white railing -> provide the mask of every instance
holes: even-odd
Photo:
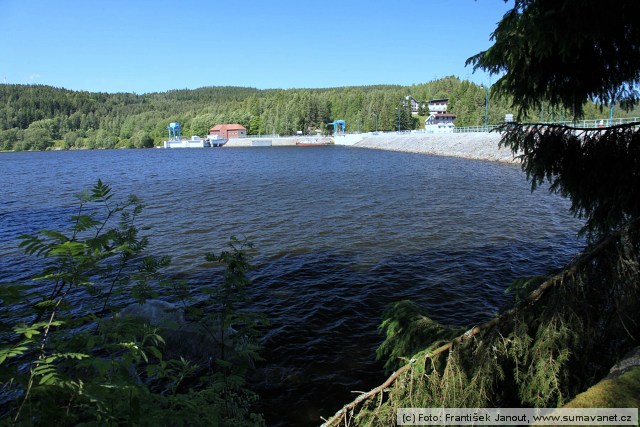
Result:
[[[613,126],[636,122],[640,122],[640,117],[631,117],[629,118],[615,118],[611,120],[608,118],[583,120],[571,121],[567,120],[563,121],[551,121],[539,122],[542,124],[550,124],[563,125],[578,128],[596,128]],[[497,128],[503,124],[493,124],[488,126],[480,125],[481,126],[453,127],[453,133],[488,132]],[[268,135],[247,135],[246,138],[255,139],[285,138],[300,137],[309,137],[317,135],[290,135],[270,134]],[[433,131],[422,129],[417,130],[385,131],[380,130],[376,133],[375,131],[367,132],[370,135],[376,135],[404,133],[433,133]],[[360,132],[347,132],[347,134],[356,133]]]
[[[455,133],[462,133],[483,132],[489,132],[499,127],[501,125],[490,125],[488,126],[479,126],[459,127],[455,127],[453,131]]]
[[[608,118],[604,119],[583,120],[575,121],[568,121],[556,122],[559,124],[579,128],[596,128],[613,126],[637,122],[640,122],[640,117],[632,117],[630,118],[613,118],[612,120]]]
[[[278,138],[282,137],[278,134],[266,134],[264,135],[247,135],[246,138],[251,139],[264,139],[274,138]]]
[[[578,128],[594,128],[592,129],[620,125],[637,122],[640,122],[640,117],[632,117],[630,118],[613,118],[612,120],[608,118],[604,119],[577,120],[575,121],[551,121],[541,122],[542,124],[557,125],[563,125]],[[488,132],[502,125],[490,125],[488,126],[480,126],[458,127],[454,128],[454,133],[483,132]]]

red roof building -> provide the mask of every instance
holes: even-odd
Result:
[[[246,128],[239,124],[223,124],[221,125],[216,125],[210,129],[210,135],[218,135],[218,138],[222,139],[241,138],[246,137]]]

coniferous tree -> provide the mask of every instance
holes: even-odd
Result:
[[[390,306],[381,329],[387,335],[378,355],[395,357],[388,363],[393,366],[399,357],[404,363],[385,383],[344,406],[324,425],[388,425],[397,421],[398,408],[417,407],[459,408],[542,406],[561,406],[601,378],[631,349],[637,348],[640,334],[640,128],[640,123],[591,129],[536,123],[505,125],[502,142],[522,157],[524,168],[534,188],[548,180],[552,190],[571,199],[573,212],[587,219],[584,231],[592,236],[591,244],[563,270],[547,277],[524,278],[509,286],[525,299],[499,315],[460,334],[429,319],[426,312],[406,301]],[[569,109],[575,117],[590,113],[594,101],[606,105],[613,99],[629,109],[638,102],[640,79],[640,25],[636,24],[640,5],[636,0],[624,0],[609,8],[593,0],[516,0],[514,8],[505,15],[494,34],[495,45],[468,60],[478,68],[502,74],[492,91],[511,101],[522,119],[549,119]],[[616,396],[605,404],[615,408],[623,400],[637,407],[637,366],[623,382],[602,384],[608,392],[596,397],[595,406],[607,401],[604,395],[613,392]]]
[[[614,101],[629,110],[640,101],[640,28],[636,18],[640,12],[640,3],[633,0],[619,1],[614,8],[602,8],[600,2],[592,0],[517,0],[513,9],[506,14],[493,34],[495,45],[466,61],[475,67],[493,73],[505,73],[494,85],[495,92],[510,96],[521,117],[536,115],[543,121],[561,111],[571,110],[573,116],[582,116],[590,100],[605,106]],[[550,181],[551,190],[570,198],[573,213],[586,218],[585,232],[597,237],[619,228],[640,217],[640,134],[636,123],[593,131],[557,126],[542,126],[508,126],[501,142],[522,155],[523,167],[534,188],[545,181]]]
[[[7,150],[19,149],[24,150],[53,148],[98,148],[147,146],[139,141],[138,132],[145,131],[152,139],[154,145],[160,145],[167,137],[166,128],[169,122],[180,121],[185,136],[206,134],[212,125],[226,123],[239,123],[247,128],[249,134],[291,133],[298,131],[305,133],[328,132],[327,123],[337,120],[346,120],[348,132],[376,130],[376,116],[379,131],[397,131],[397,111],[408,94],[419,100],[438,98],[450,98],[450,111],[457,114],[456,126],[475,126],[484,124],[484,90],[477,85],[451,75],[441,79],[408,87],[389,85],[316,89],[263,90],[233,87],[206,87],[193,90],[181,90],[140,95],[126,94],[89,93],[37,85],[0,85],[0,149]],[[571,118],[571,108],[545,104],[543,108],[530,109],[529,118],[537,120],[541,118],[558,120]],[[510,97],[493,95],[498,92],[492,88],[489,115],[490,123],[499,123],[510,110]],[[406,130],[420,129],[424,123],[401,113],[401,129]],[[588,100],[583,107],[585,118],[601,118],[604,114]],[[616,107],[616,116],[640,116],[638,111],[625,112]],[[25,132],[33,125],[48,131],[47,137],[43,132]]]

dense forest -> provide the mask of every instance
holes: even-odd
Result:
[[[206,87],[193,90],[174,90],[162,93],[137,94],[127,93],[94,93],[37,85],[0,84],[0,150],[31,150],[89,148],[141,148],[157,146],[167,137],[166,128],[169,122],[180,121],[183,136],[207,134],[210,127],[224,123],[239,123],[246,127],[249,135],[312,133],[330,131],[327,123],[337,119],[345,120],[347,132],[367,132],[376,130],[385,131],[397,130],[399,120],[401,129],[406,130],[418,129],[423,126],[426,111],[420,111],[418,116],[412,115],[405,100],[408,95],[420,101],[441,98],[449,98],[449,112],[457,114],[456,126],[472,126],[485,124],[485,88],[471,82],[451,76],[425,83],[409,86],[387,85],[317,89],[262,90],[239,87]],[[489,124],[502,122],[505,114],[513,112],[507,99],[489,96]],[[542,108],[537,115],[528,119],[534,121],[571,119],[568,113]],[[587,105],[584,118],[599,118],[608,116],[608,111],[601,111],[593,105]]]

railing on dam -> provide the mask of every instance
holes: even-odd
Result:
[[[462,133],[485,132],[489,132],[494,130],[498,128],[500,125],[491,125],[487,126],[479,126],[459,127],[455,127],[453,130],[454,133]]]
[[[559,125],[563,125],[578,128],[594,129],[631,123],[640,122],[640,117],[630,117],[629,118],[597,119],[569,121],[549,121],[541,122],[538,124]],[[389,131],[367,132],[370,136],[413,133],[461,133],[484,132],[489,132],[496,129],[503,124],[494,124],[487,126],[476,126],[458,127],[435,130],[427,130],[423,129],[413,130],[403,130],[399,132],[397,130]],[[272,134],[268,135],[251,135],[246,137],[252,139],[263,138],[261,139],[303,137],[316,136],[314,135],[289,135]],[[349,133],[360,133],[358,132],[346,132]]]
[[[266,134],[262,135],[247,135],[246,138],[249,139],[266,139],[279,138],[284,137],[279,134]]]
[[[631,118],[596,119],[569,121],[551,121],[543,122],[540,124],[559,125],[563,125],[578,128],[594,129],[631,123],[640,122],[640,117],[629,117]],[[488,132],[497,128],[502,125],[490,125],[488,126],[481,126],[459,127],[454,128],[454,133],[484,132]]]

